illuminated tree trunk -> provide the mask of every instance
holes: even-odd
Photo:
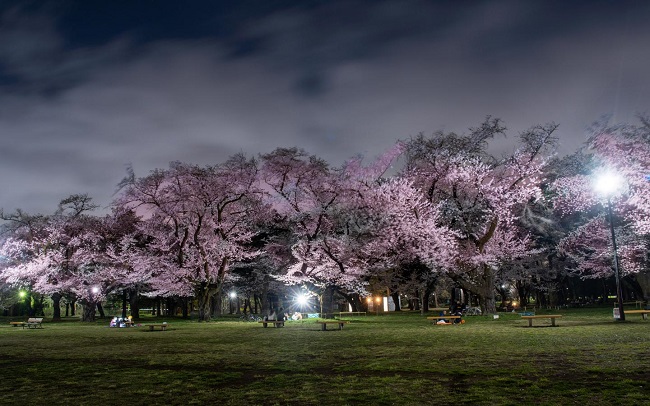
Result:
[[[399,296],[400,296],[399,292],[394,292],[392,293],[391,294],[391,298],[392,296],[395,307],[395,311],[397,312],[401,311],[400,301]]]
[[[469,291],[474,292],[479,299],[482,314],[497,314],[495,292],[496,292],[495,285],[496,278],[493,269],[488,265],[483,265],[480,275],[473,279],[476,281],[472,283],[462,279],[457,280],[463,288]]]
[[[495,280],[496,280],[494,272],[489,265],[484,265],[482,278],[480,278],[481,284],[477,292],[481,302],[481,309],[483,314],[496,314],[497,312],[496,308],[495,289]]]
[[[220,288],[214,286],[203,283],[198,290],[196,296],[198,303],[198,321],[201,322],[206,321],[210,321],[212,317],[212,313],[217,313],[216,310],[213,312],[213,300],[215,297],[219,297]],[[215,305],[220,308],[221,304],[220,302]]]

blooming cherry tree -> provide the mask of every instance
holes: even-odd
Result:
[[[258,187],[256,162],[239,154],[219,165],[203,167],[181,163],[173,163],[168,170],[157,170],[148,176],[138,179],[131,175],[122,185],[126,188],[116,204],[136,210],[144,217],[140,231],[150,238],[146,266],[156,266],[156,271],[150,283],[154,293],[162,296],[175,295],[187,296],[194,295],[199,301],[199,319],[203,321],[211,319],[210,300],[220,292],[230,265],[234,262],[257,255],[246,247],[255,232],[254,224],[266,211],[261,199],[261,191]]]
[[[487,142],[495,136],[504,134],[505,129],[499,120],[489,118],[479,127],[474,129],[466,136],[438,133],[427,139],[423,135],[411,140],[407,151],[408,161],[404,176],[410,179],[431,204],[440,208],[443,224],[454,230],[459,249],[454,270],[449,274],[461,285],[479,296],[483,310],[489,313],[496,313],[495,288],[497,272],[501,264],[512,259],[533,253],[528,236],[522,233],[517,220],[522,207],[530,201],[541,197],[540,184],[543,178],[543,169],[546,165],[555,142],[553,134],[557,125],[534,127],[520,135],[521,147],[511,155],[498,159],[487,154]]]
[[[650,274],[648,270],[647,255],[650,239],[650,183],[647,178],[650,173],[650,128],[645,121],[643,126],[622,125],[616,126],[601,125],[593,130],[594,134],[588,141],[587,146],[591,159],[592,172],[563,177],[554,181],[552,190],[555,194],[554,207],[563,216],[596,208],[604,203],[605,197],[595,189],[595,179],[598,174],[604,172],[617,174],[623,181],[617,194],[609,197],[617,224],[618,242],[622,268],[622,274],[634,274],[642,289],[646,298],[650,297]],[[569,235],[561,242],[561,249],[576,262],[576,271],[583,277],[604,277],[613,275],[612,244],[608,225],[601,215],[588,220],[585,224]]]

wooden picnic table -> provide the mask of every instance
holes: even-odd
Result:
[[[339,320],[329,320],[325,321],[317,321],[317,323],[321,324],[321,327],[322,331],[326,331],[326,326],[329,324],[338,325],[338,330],[342,330],[344,325],[349,323],[349,321]]]
[[[149,331],[154,331],[156,327],[157,328],[160,328],[161,331],[165,331],[169,324],[165,323],[157,323],[155,324],[144,324],[144,326],[149,328]]]
[[[642,318],[642,319],[647,320],[648,316],[649,313],[650,315],[650,310],[624,310],[625,315],[630,314],[640,314]]]
[[[461,316],[457,315],[443,315],[441,316],[431,316],[427,317],[427,320],[431,320],[433,324],[438,325],[438,321],[441,320],[445,320],[449,319],[450,320],[461,319]],[[461,324],[459,323],[445,323],[445,325],[452,324]]]

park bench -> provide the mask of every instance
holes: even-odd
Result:
[[[43,318],[28,318],[27,322],[10,322],[10,323],[13,327],[17,327],[20,326],[24,329],[25,327],[32,328],[43,328],[42,326],[42,322]]]
[[[262,321],[258,321],[258,323],[262,323],[264,328],[267,328],[268,324],[272,324],[276,327],[284,327],[284,325],[285,321],[281,320],[260,320]]]
[[[349,321],[339,320],[331,320],[329,321],[317,321],[317,323],[321,324],[322,330],[323,331],[327,330],[327,325],[330,324],[338,325],[340,331],[341,330],[342,330],[344,325],[349,323]]]
[[[26,324],[28,328],[43,328],[42,325],[43,318],[29,318]]]
[[[154,331],[156,327],[157,328],[160,328],[164,332],[169,325],[170,324],[163,323],[159,323],[161,324],[145,324],[144,326],[149,328],[149,331]]]
[[[362,311],[357,312],[353,312],[349,311],[351,312],[343,312],[335,313],[336,315],[337,313],[339,317],[346,315],[344,316],[356,316],[354,315],[362,316],[360,315],[366,316],[367,314],[367,312],[360,312]]]
[[[427,320],[431,320],[433,324],[434,324],[438,325],[437,321],[441,320],[452,319],[459,319],[462,317],[458,315],[441,315],[439,316],[431,316],[427,317]],[[447,325],[450,324],[461,324],[459,323],[446,323]]]
[[[527,319],[529,323],[528,326],[531,327],[533,326],[533,319],[545,319],[543,318],[551,319],[551,326],[556,326],[555,321],[556,318],[560,318],[563,316],[561,315],[530,315],[528,316],[521,316],[522,319]]]
[[[643,319],[646,320],[647,320],[648,316],[649,313],[650,315],[650,310],[624,310],[625,315],[630,314],[640,314]]]

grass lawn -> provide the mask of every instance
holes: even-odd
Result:
[[[169,330],[151,332],[142,327],[126,328],[108,328],[108,319],[91,325],[74,321],[44,324],[44,329],[24,329],[8,326],[9,319],[3,319],[0,328],[0,405],[58,404],[85,405],[141,404],[282,405],[436,405],[456,404],[487,405],[650,405],[650,321],[630,314],[626,323],[613,322],[610,308],[553,311],[564,316],[555,327],[548,327],[551,320],[535,320],[533,329],[517,314],[502,314],[498,320],[480,316],[468,316],[464,325],[435,326],[418,314],[405,312],[398,314],[346,318],[352,321],[342,330],[320,331],[320,326],[309,320],[290,322],[283,328],[263,328],[261,324],[227,320],[204,323],[170,318],[160,319],[170,322]]]

